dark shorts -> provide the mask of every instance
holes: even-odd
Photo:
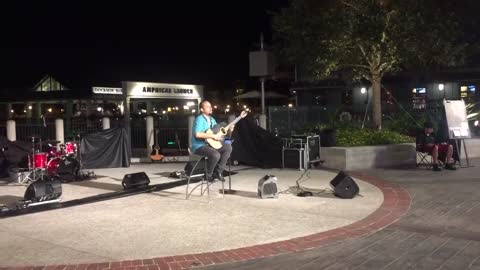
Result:
[[[448,151],[449,145],[447,144],[437,144],[438,148],[438,153],[447,153]],[[421,152],[425,152],[431,154],[432,154],[433,150],[435,145],[431,145],[427,146],[426,145],[421,148]]]

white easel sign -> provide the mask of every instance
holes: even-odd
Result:
[[[467,139],[471,138],[471,135],[469,127],[468,122],[465,104],[464,100],[444,100],[444,104],[447,122],[448,127],[449,131],[449,139]]]

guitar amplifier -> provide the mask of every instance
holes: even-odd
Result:
[[[308,166],[305,148],[283,148],[282,151],[282,162],[283,168],[292,168],[302,170],[307,168]]]

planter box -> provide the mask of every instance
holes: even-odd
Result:
[[[471,158],[476,158],[480,157],[480,138],[474,138],[470,139],[465,139],[465,143],[467,148],[467,153],[470,159]],[[462,151],[461,155],[462,160],[465,159],[465,155]],[[465,150],[464,149],[462,145],[461,150],[461,151]]]
[[[321,156],[324,161],[323,167],[340,170],[354,170],[374,168],[387,168],[411,166],[415,167],[416,163],[416,152],[414,143],[409,143],[407,144],[381,145],[377,146],[342,147],[321,147]],[[474,138],[470,139],[465,139],[469,158],[476,158],[480,157],[480,138]],[[461,156],[462,162],[466,161],[462,145],[461,150]]]
[[[408,166],[415,167],[416,163],[416,152],[414,143],[409,143],[407,144],[397,144],[389,145],[369,146],[347,147],[321,147],[321,158],[324,160],[323,167],[340,170],[354,170],[374,168],[382,168],[403,167]]]

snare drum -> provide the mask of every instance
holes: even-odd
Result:
[[[48,157],[48,153],[43,153],[44,152],[40,153],[36,153],[34,154],[33,167],[36,168],[45,168],[47,164]]]
[[[70,154],[75,154],[77,151],[77,144],[74,142],[65,142],[65,154],[69,155]]]

